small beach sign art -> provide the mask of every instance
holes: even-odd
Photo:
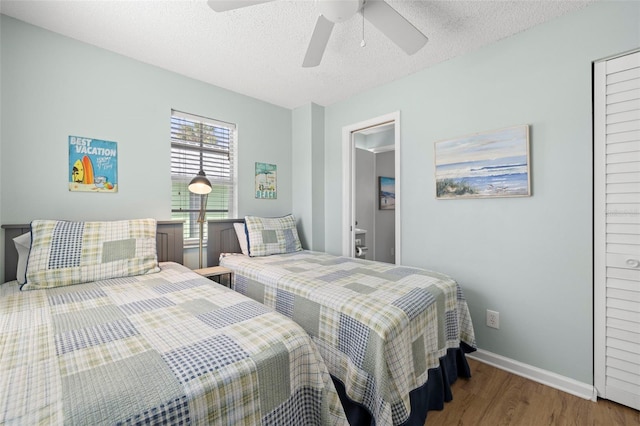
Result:
[[[530,196],[529,125],[523,125],[503,129],[478,133],[453,139],[435,142],[435,165],[436,199],[445,199],[507,197],[517,197]]]

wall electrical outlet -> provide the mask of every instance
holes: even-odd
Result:
[[[357,246],[361,245],[361,239],[355,239],[355,245]]]
[[[486,314],[486,324],[487,326],[492,328],[499,329],[499,312],[487,309]]]

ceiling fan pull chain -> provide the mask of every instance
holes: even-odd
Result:
[[[365,11],[364,9],[364,5],[363,4],[362,13],[362,37],[361,46],[363,49],[366,45],[365,36],[364,31],[365,33],[365,19],[364,15]]]

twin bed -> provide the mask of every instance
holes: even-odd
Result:
[[[461,289],[450,277],[430,271],[301,250],[293,217],[271,219],[248,217],[244,220],[209,221],[208,266],[220,264],[234,270],[233,291],[210,281],[182,266],[181,225],[163,222],[143,227],[146,232],[126,230],[94,231],[64,229],[68,222],[31,224],[33,239],[23,292],[15,280],[0,286],[0,423],[109,424],[117,423],[222,424],[332,424],[423,425],[429,409],[440,409],[452,397],[449,386],[458,376],[470,377],[464,353],[475,350],[475,341],[468,309]],[[5,227],[5,279],[11,279],[17,259],[11,240],[31,227]],[[74,266],[53,253],[80,239],[98,266],[85,266],[86,258],[76,249]],[[132,256],[157,248],[157,263]],[[54,270],[80,268],[72,273]]]
[[[316,343],[338,390],[348,418],[352,424],[409,424],[423,425],[429,409],[443,409],[443,403],[451,399],[450,385],[458,376],[469,377],[470,373],[464,354],[475,350],[475,337],[468,308],[462,290],[455,281],[446,275],[422,269],[301,250],[293,217],[263,218],[248,216],[243,220],[210,221],[208,227],[208,264],[225,266],[234,272],[234,289],[287,316],[303,327]]]
[[[21,291],[17,280],[0,285],[0,424],[172,424],[282,425],[287,424],[347,424],[340,402],[325,365],[307,334],[292,321],[254,301],[196,274],[176,262],[155,262],[156,241],[162,243],[158,253],[183,255],[169,246],[182,238],[182,231],[165,233],[167,226],[159,225],[156,239],[156,221],[111,223],[56,222],[32,224],[32,236],[26,279]],[[13,243],[12,239],[29,227],[5,227],[5,239]],[[4,266],[16,272],[16,263]],[[175,260],[161,257],[160,261]]]

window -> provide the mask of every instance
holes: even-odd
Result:
[[[202,167],[212,186],[212,190],[207,199],[206,219],[221,219],[235,217],[236,195],[236,177],[234,164],[236,137],[236,125],[173,110],[172,110],[171,119],[171,176],[172,184],[171,219],[184,221],[184,236],[186,244],[198,237],[199,227],[197,221],[200,208],[201,196],[191,193],[187,188],[190,181]],[[204,229],[206,242],[206,225]]]

